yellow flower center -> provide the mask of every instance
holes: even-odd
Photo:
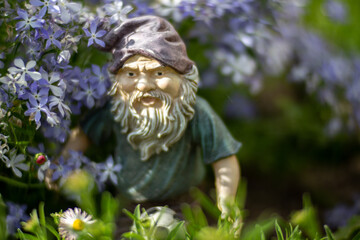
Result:
[[[77,231],[80,231],[84,229],[85,227],[85,225],[83,221],[79,219],[76,219],[73,223],[73,229]]]

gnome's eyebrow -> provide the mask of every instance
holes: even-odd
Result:
[[[138,66],[136,65],[125,65],[127,66],[123,66],[122,69],[125,70],[138,70]]]

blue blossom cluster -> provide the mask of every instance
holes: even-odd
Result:
[[[215,46],[209,51],[204,53],[210,61],[211,67],[202,71],[202,86],[209,87],[220,84],[219,79],[223,82],[230,78],[233,84],[247,84],[251,93],[256,94],[262,89],[264,77],[270,75],[278,75],[286,71],[290,81],[303,82],[310,93],[315,93],[320,101],[330,106],[333,110],[333,117],[326,128],[328,134],[333,135],[343,130],[353,131],[356,125],[360,125],[359,76],[359,57],[346,55],[335,48],[314,32],[303,27],[300,20],[303,15],[306,1],[293,0],[289,1],[268,1],[262,4],[257,1],[197,0],[169,1],[163,0],[154,7],[157,14],[170,18],[179,23],[186,18],[190,17],[197,21],[190,34],[190,38],[195,38],[203,43]],[[347,10],[345,5],[339,1],[333,0],[328,0],[323,3],[324,13],[331,19],[341,24],[347,21]]]
[[[105,66],[92,65],[82,69],[75,67],[74,63],[70,63],[71,58],[84,43],[88,47],[96,44],[104,47],[104,42],[99,39],[106,34],[106,30],[99,28],[100,22],[106,22],[108,27],[124,20],[132,8],[128,6],[122,7],[122,3],[117,1],[106,4],[95,19],[95,14],[89,12],[87,8],[78,3],[61,0],[32,0],[23,5],[7,2],[2,10],[7,14],[8,18],[2,23],[8,27],[15,26],[16,33],[14,40],[16,44],[12,44],[9,49],[2,53],[2,58],[7,60],[7,64],[1,63],[7,72],[0,78],[0,88],[2,92],[2,101],[8,108],[12,107],[12,99],[21,99],[28,109],[23,113],[36,123],[36,129],[43,125],[47,137],[52,137],[58,141],[63,142],[68,132],[70,113],[78,113],[83,106],[90,109],[102,103],[99,99],[103,99],[110,84],[110,78]],[[11,61],[12,55],[17,57]],[[83,65],[79,61],[76,65]]]
[[[117,179],[116,174],[121,171],[122,166],[119,164],[115,164],[112,155],[108,156],[104,162],[98,163],[91,161],[88,157],[84,156],[82,152],[73,151],[69,151],[69,156],[66,160],[61,156],[56,164],[54,162],[48,167],[53,170],[52,181],[59,181],[60,187],[64,182],[68,175],[76,170],[81,169],[85,170],[91,174],[94,178],[100,191],[104,189],[106,182],[110,182],[116,185],[117,183]]]
[[[106,65],[87,64],[86,59],[77,57],[79,49],[94,45],[105,46],[101,39],[110,27],[117,25],[127,18],[127,14],[134,8],[125,5],[120,1],[109,1],[94,14],[79,3],[63,0],[31,0],[22,2],[10,1],[4,1],[0,6],[4,16],[0,23],[0,27],[8,29],[9,45],[0,55],[0,130],[0,158],[6,167],[12,170],[17,177],[22,177],[22,172],[36,168],[39,181],[44,181],[45,173],[49,168],[55,170],[54,179],[61,177],[60,172],[78,168],[82,165],[91,165],[87,159],[74,165],[65,164],[61,166],[62,162],[53,162],[45,153],[44,144],[37,148],[29,148],[25,151],[19,151],[16,135],[10,133],[14,120],[20,128],[26,122],[26,118],[35,123],[33,131],[41,131],[44,137],[50,140],[64,143],[70,130],[72,116],[80,113],[82,109],[91,109],[103,105],[106,101],[106,94],[111,83],[109,74]],[[32,161],[28,162],[35,154],[44,154],[45,161],[36,164]],[[25,117],[20,119],[8,114],[14,112]],[[107,178],[100,174],[101,182],[105,182]],[[102,164],[95,168],[101,174]],[[108,173],[112,181],[116,181],[112,174]]]

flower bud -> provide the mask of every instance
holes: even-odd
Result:
[[[36,153],[35,160],[38,165],[43,165],[47,160],[46,156],[42,153],[38,153],[37,155]]]

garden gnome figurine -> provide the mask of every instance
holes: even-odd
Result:
[[[220,119],[204,99],[196,96],[199,78],[196,66],[187,56],[185,44],[171,24],[162,18],[154,16],[143,16],[126,20],[118,27],[112,30],[102,39],[106,45],[102,50],[111,52],[113,57],[109,70],[114,76],[113,85],[109,93],[112,97],[111,102],[104,108],[93,113],[82,122],[81,126],[73,130],[65,148],[67,150],[85,151],[92,144],[111,148],[114,160],[123,167],[117,176],[119,191],[130,199],[137,202],[150,201],[161,201],[175,197],[188,191],[190,187],[198,185],[203,179],[205,172],[205,164],[211,164],[215,172],[218,206],[222,212],[226,212],[225,202],[234,200],[239,180],[239,166],[235,155],[242,144],[235,141]]]

